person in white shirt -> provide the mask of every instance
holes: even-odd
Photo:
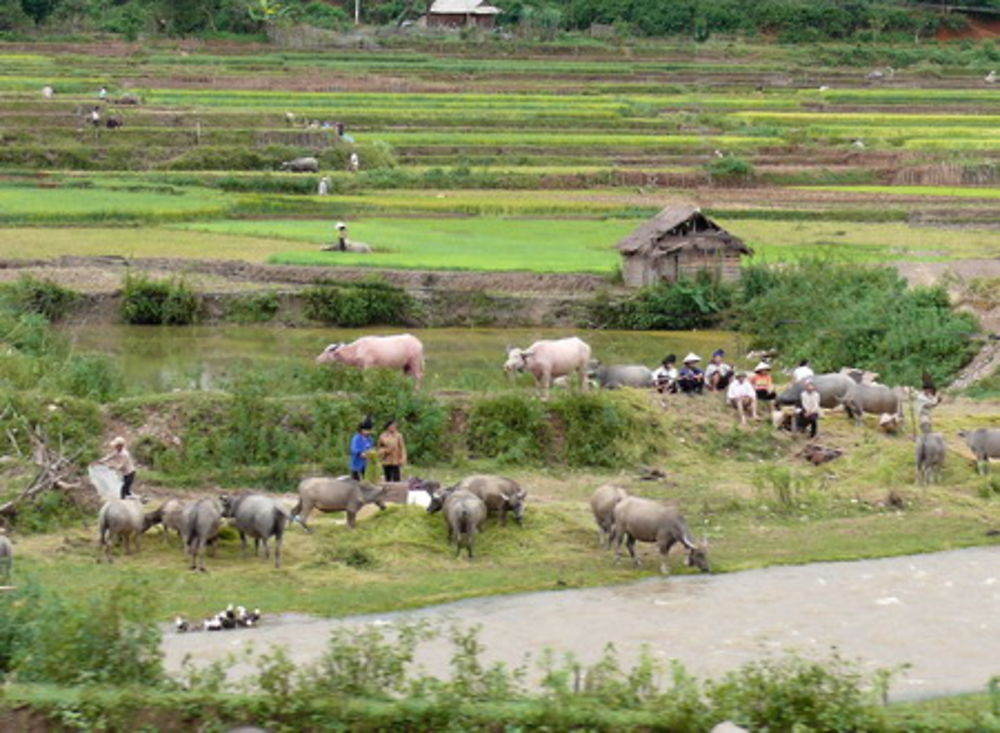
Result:
[[[132,495],[131,488],[134,482],[136,471],[134,463],[126,445],[125,438],[118,436],[110,441],[111,453],[95,462],[110,467],[120,475],[123,481],[121,488],[121,498],[124,499]]]
[[[815,438],[817,433],[818,421],[820,414],[820,401],[821,397],[813,381],[810,379],[805,382],[803,391],[800,398],[799,429],[803,431],[808,426],[810,430],[810,438]]]
[[[792,375],[793,377],[793,382],[798,382],[808,378],[815,376],[813,371],[809,364],[809,360],[803,359],[793,371]]]
[[[726,394],[727,403],[738,411],[742,425],[746,423],[747,412],[749,411],[753,419],[757,420],[757,396],[754,388],[747,379],[745,372],[737,372],[733,381],[729,384]]]
[[[713,354],[710,361],[705,370],[705,380],[706,384],[711,391],[722,391],[726,389],[732,380],[733,372],[733,367],[723,361],[724,353],[723,349],[718,349]]]
[[[676,367],[676,356],[673,354],[668,354],[662,361],[661,366],[657,367],[652,373],[653,382],[658,392],[662,393],[667,392],[673,393],[677,392],[677,385],[678,371]]]

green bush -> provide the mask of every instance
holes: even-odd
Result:
[[[124,389],[124,376],[116,361],[103,354],[70,354],[57,373],[56,384],[67,393],[73,396],[104,402],[120,397]]]
[[[546,459],[551,460],[551,430],[547,418],[545,406],[531,394],[512,393],[478,400],[469,412],[467,441],[471,456],[493,458],[502,463],[535,463]]]
[[[610,467],[619,467],[639,461],[656,446],[655,430],[643,422],[641,408],[625,402],[617,395],[597,391],[586,393],[565,392],[552,401],[550,409],[556,420],[556,432],[562,434],[561,460],[570,465]]]
[[[920,384],[923,372],[931,374],[939,383],[946,383],[970,360],[976,348],[972,338],[978,330],[977,320],[971,314],[954,312],[943,287],[910,287],[894,268],[840,264],[819,260],[808,260],[789,267],[752,266],[746,269],[736,313],[740,329],[750,334],[756,347],[780,347],[787,364],[808,357],[819,371],[837,370],[847,365],[877,371],[888,384]]]
[[[606,294],[597,297],[589,309],[588,321],[593,327],[632,330],[686,330],[700,328],[709,328],[719,325],[725,311],[731,305],[734,291],[732,286],[718,281],[709,272],[702,272],[693,280],[683,279],[675,283],[661,283],[643,288],[634,294],[622,299],[613,299]]]
[[[68,599],[30,583],[15,591],[0,596],[0,675],[13,672],[20,681],[69,685],[98,684],[154,685],[164,681],[159,630],[153,621],[154,607],[151,591],[143,582],[129,578],[86,599]]]
[[[276,316],[280,308],[280,299],[278,293],[272,291],[236,296],[226,302],[225,312],[227,320],[243,324],[262,323],[270,321]]]
[[[396,325],[404,323],[415,311],[415,301],[404,289],[389,284],[380,279],[373,279],[365,282],[345,284],[325,283],[306,289],[303,293],[305,304],[305,314],[307,318],[342,327],[356,327],[368,325]]]
[[[8,301],[17,312],[43,315],[49,322],[61,320],[80,297],[78,293],[63,287],[53,281],[22,275],[12,284],[3,288],[4,299]]]
[[[712,183],[716,185],[745,185],[751,183],[755,177],[755,168],[750,162],[740,156],[729,155],[714,159],[704,167],[710,175]]]
[[[200,315],[201,304],[197,295],[183,280],[160,281],[154,280],[141,273],[129,272],[126,276],[123,288],[122,315],[126,322],[135,325],[188,325],[196,322]]]

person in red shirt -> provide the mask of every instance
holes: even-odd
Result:
[[[770,364],[762,361],[754,369],[754,373],[750,381],[756,392],[758,400],[774,400],[776,396],[774,389]]]

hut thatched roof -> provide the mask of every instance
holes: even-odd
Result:
[[[721,248],[752,255],[753,251],[743,241],[729,233],[707,217],[696,207],[684,204],[667,206],[651,219],[645,222],[617,244],[618,250],[626,255],[645,253],[670,254],[682,249],[706,249],[717,250]]]

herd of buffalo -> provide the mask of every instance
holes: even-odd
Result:
[[[248,538],[253,539],[256,555],[263,549],[265,559],[270,558],[272,541],[275,567],[280,567],[283,537],[290,524],[298,521],[307,532],[312,532],[306,522],[312,511],[345,512],[347,526],[353,530],[359,509],[371,503],[385,510],[387,501],[424,506],[428,514],[442,513],[449,543],[455,544],[456,556],[464,549],[471,561],[475,553],[475,538],[493,515],[503,527],[510,515],[519,525],[523,525],[527,493],[515,480],[503,476],[480,474],[466,477],[450,487],[417,478],[394,484],[375,485],[345,476],[307,478],[299,483],[297,504],[290,510],[277,497],[251,492],[182,501],[173,497],[148,513],[136,497],[109,500],[99,511],[99,540],[105,559],[111,563],[113,546],[120,542],[126,555],[139,549],[141,535],[156,524],[179,535],[192,570],[205,571],[205,552],[217,541],[225,519],[239,534],[244,556],[248,550]],[[619,486],[603,485],[595,491],[590,504],[603,546],[616,548],[616,561],[623,543],[638,567],[635,542],[655,543],[662,557],[661,572],[667,572],[666,555],[676,542],[686,548],[687,564],[708,571],[707,545],[693,542],[684,519],[677,510],[653,500],[631,496]]]

